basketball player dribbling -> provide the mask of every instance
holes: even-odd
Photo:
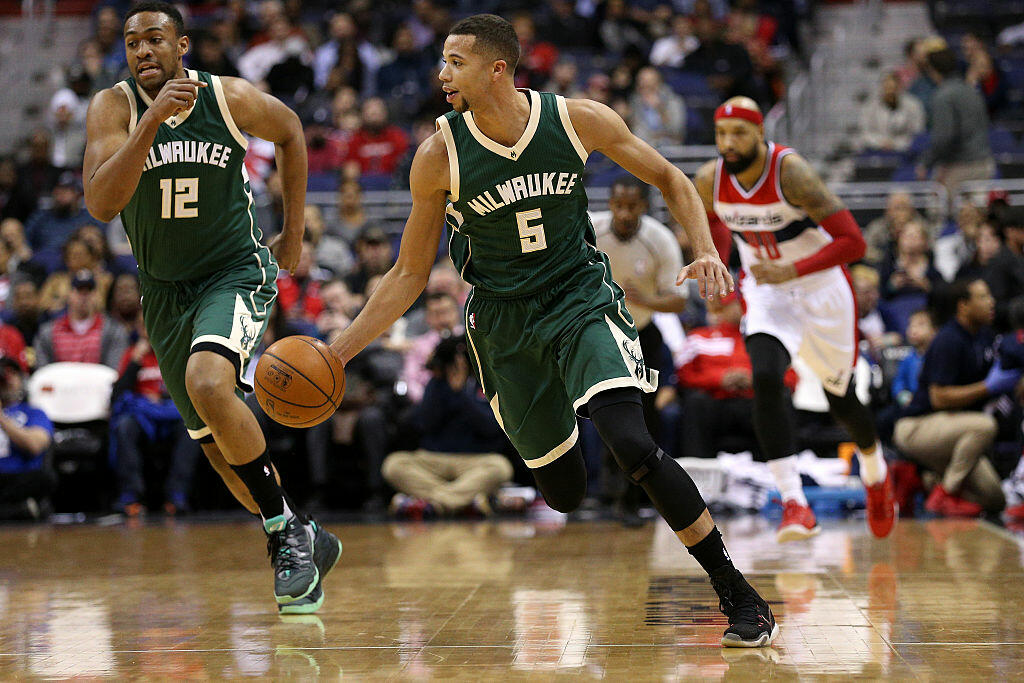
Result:
[[[739,96],[728,100],[715,111],[715,136],[720,158],[703,165],[694,182],[703,202],[724,259],[728,260],[731,239],[735,238],[743,269],[741,287],[746,304],[744,335],[752,366],[755,431],[783,499],[783,517],[776,536],[779,542],[809,538],[820,531],[813,512],[807,503],[796,464],[794,432],[783,377],[793,356],[799,355],[821,380],[833,416],[847,429],[854,441],[867,496],[867,518],[870,531],[879,538],[889,535],[895,520],[893,494],[871,411],[860,402],[854,391],[853,370],[857,357],[856,306],[845,265],[862,258],[866,244],[852,214],[827,187],[806,161],[789,148],[765,140],[762,115],[755,101]]]
[[[549,505],[564,512],[574,509],[585,496],[586,476],[577,433],[577,416],[590,417],[620,467],[642,488],[710,579],[730,624],[721,641],[725,646],[758,647],[770,644],[779,631],[769,606],[734,567],[705,504],[689,475],[653,442],[643,421],[640,392],[653,390],[657,375],[647,368],[620,288],[612,282],[606,256],[596,249],[582,178],[587,155],[598,150],[640,179],[658,187],[676,219],[686,228],[698,258],[680,272],[679,279],[696,278],[708,298],[732,289],[732,280],[715,250],[698,195],[687,178],[648,145],[632,135],[620,117],[603,104],[514,88],[513,75],[521,51],[513,26],[496,15],[474,15],[455,24],[445,42],[440,80],[453,111],[437,119],[438,131],[417,149],[409,178],[413,202],[396,265],[384,277],[359,315],[331,346],[346,363],[405,312],[425,287],[446,221],[451,231],[449,252],[462,277],[474,286],[464,314],[472,366],[498,421],[528,465]]]
[[[165,383],[191,437],[199,441],[210,462],[242,505],[262,517],[275,577],[274,592],[280,613],[310,613],[323,604],[323,579],[337,561],[342,550],[338,539],[300,512],[281,487],[256,418],[240,397],[242,391],[253,391],[243,378],[251,352],[262,337],[276,294],[277,262],[290,269],[298,262],[303,232],[307,167],[305,141],[298,117],[282,103],[245,81],[184,69],[182,61],[190,46],[179,11],[163,1],[135,4],[125,19],[124,38],[130,78],[96,94],[89,107],[83,176],[87,210],[104,222],[120,214],[139,267],[144,322]],[[242,130],[277,144],[277,163],[282,178],[285,212],[285,227],[269,249],[260,243],[261,234],[255,223],[252,196],[243,161],[247,144]]]

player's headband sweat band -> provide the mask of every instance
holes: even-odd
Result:
[[[714,115],[714,122],[724,118],[737,118],[745,120],[757,125],[763,125],[763,117],[761,113],[752,109],[745,108],[737,105],[727,104],[723,104],[716,109]]]

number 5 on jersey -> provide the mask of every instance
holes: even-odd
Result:
[[[160,179],[161,200],[161,219],[173,219],[195,218],[199,215],[197,205],[199,180],[196,176],[192,178],[166,178]]]
[[[541,209],[537,208],[530,210],[517,212],[516,217],[520,238],[522,253],[528,253],[542,250],[547,248],[543,223],[538,223],[531,225],[529,221],[538,221],[542,219]]]

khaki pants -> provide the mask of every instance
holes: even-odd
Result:
[[[996,169],[994,161],[992,158],[979,161],[951,164],[938,164],[935,169],[935,180],[944,186],[948,193],[949,208],[956,207],[955,200],[961,184],[968,181],[989,180],[994,177]]]
[[[988,512],[999,512],[1006,506],[999,477],[986,455],[994,440],[998,429],[994,417],[981,412],[961,412],[941,411],[929,415],[902,418],[895,424],[894,443],[909,459],[941,476],[940,482],[946,491],[982,505]]]
[[[446,454],[419,449],[411,452],[401,451],[390,454],[383,462],[382,475],[396,490],[410,496],[428,501],[442,512],[454,512],[468,506],[479,493],[490,494],[501,484],[511,479],[514,470],[507,458],[499,454]]]

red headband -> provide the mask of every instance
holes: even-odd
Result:
[[[763,125],[763,117],[761,113],[752,109],[730,104],[722,104],[715,110],[714,119],[716,121],[723,118],[739,118],[750,122],[756,125]]]

